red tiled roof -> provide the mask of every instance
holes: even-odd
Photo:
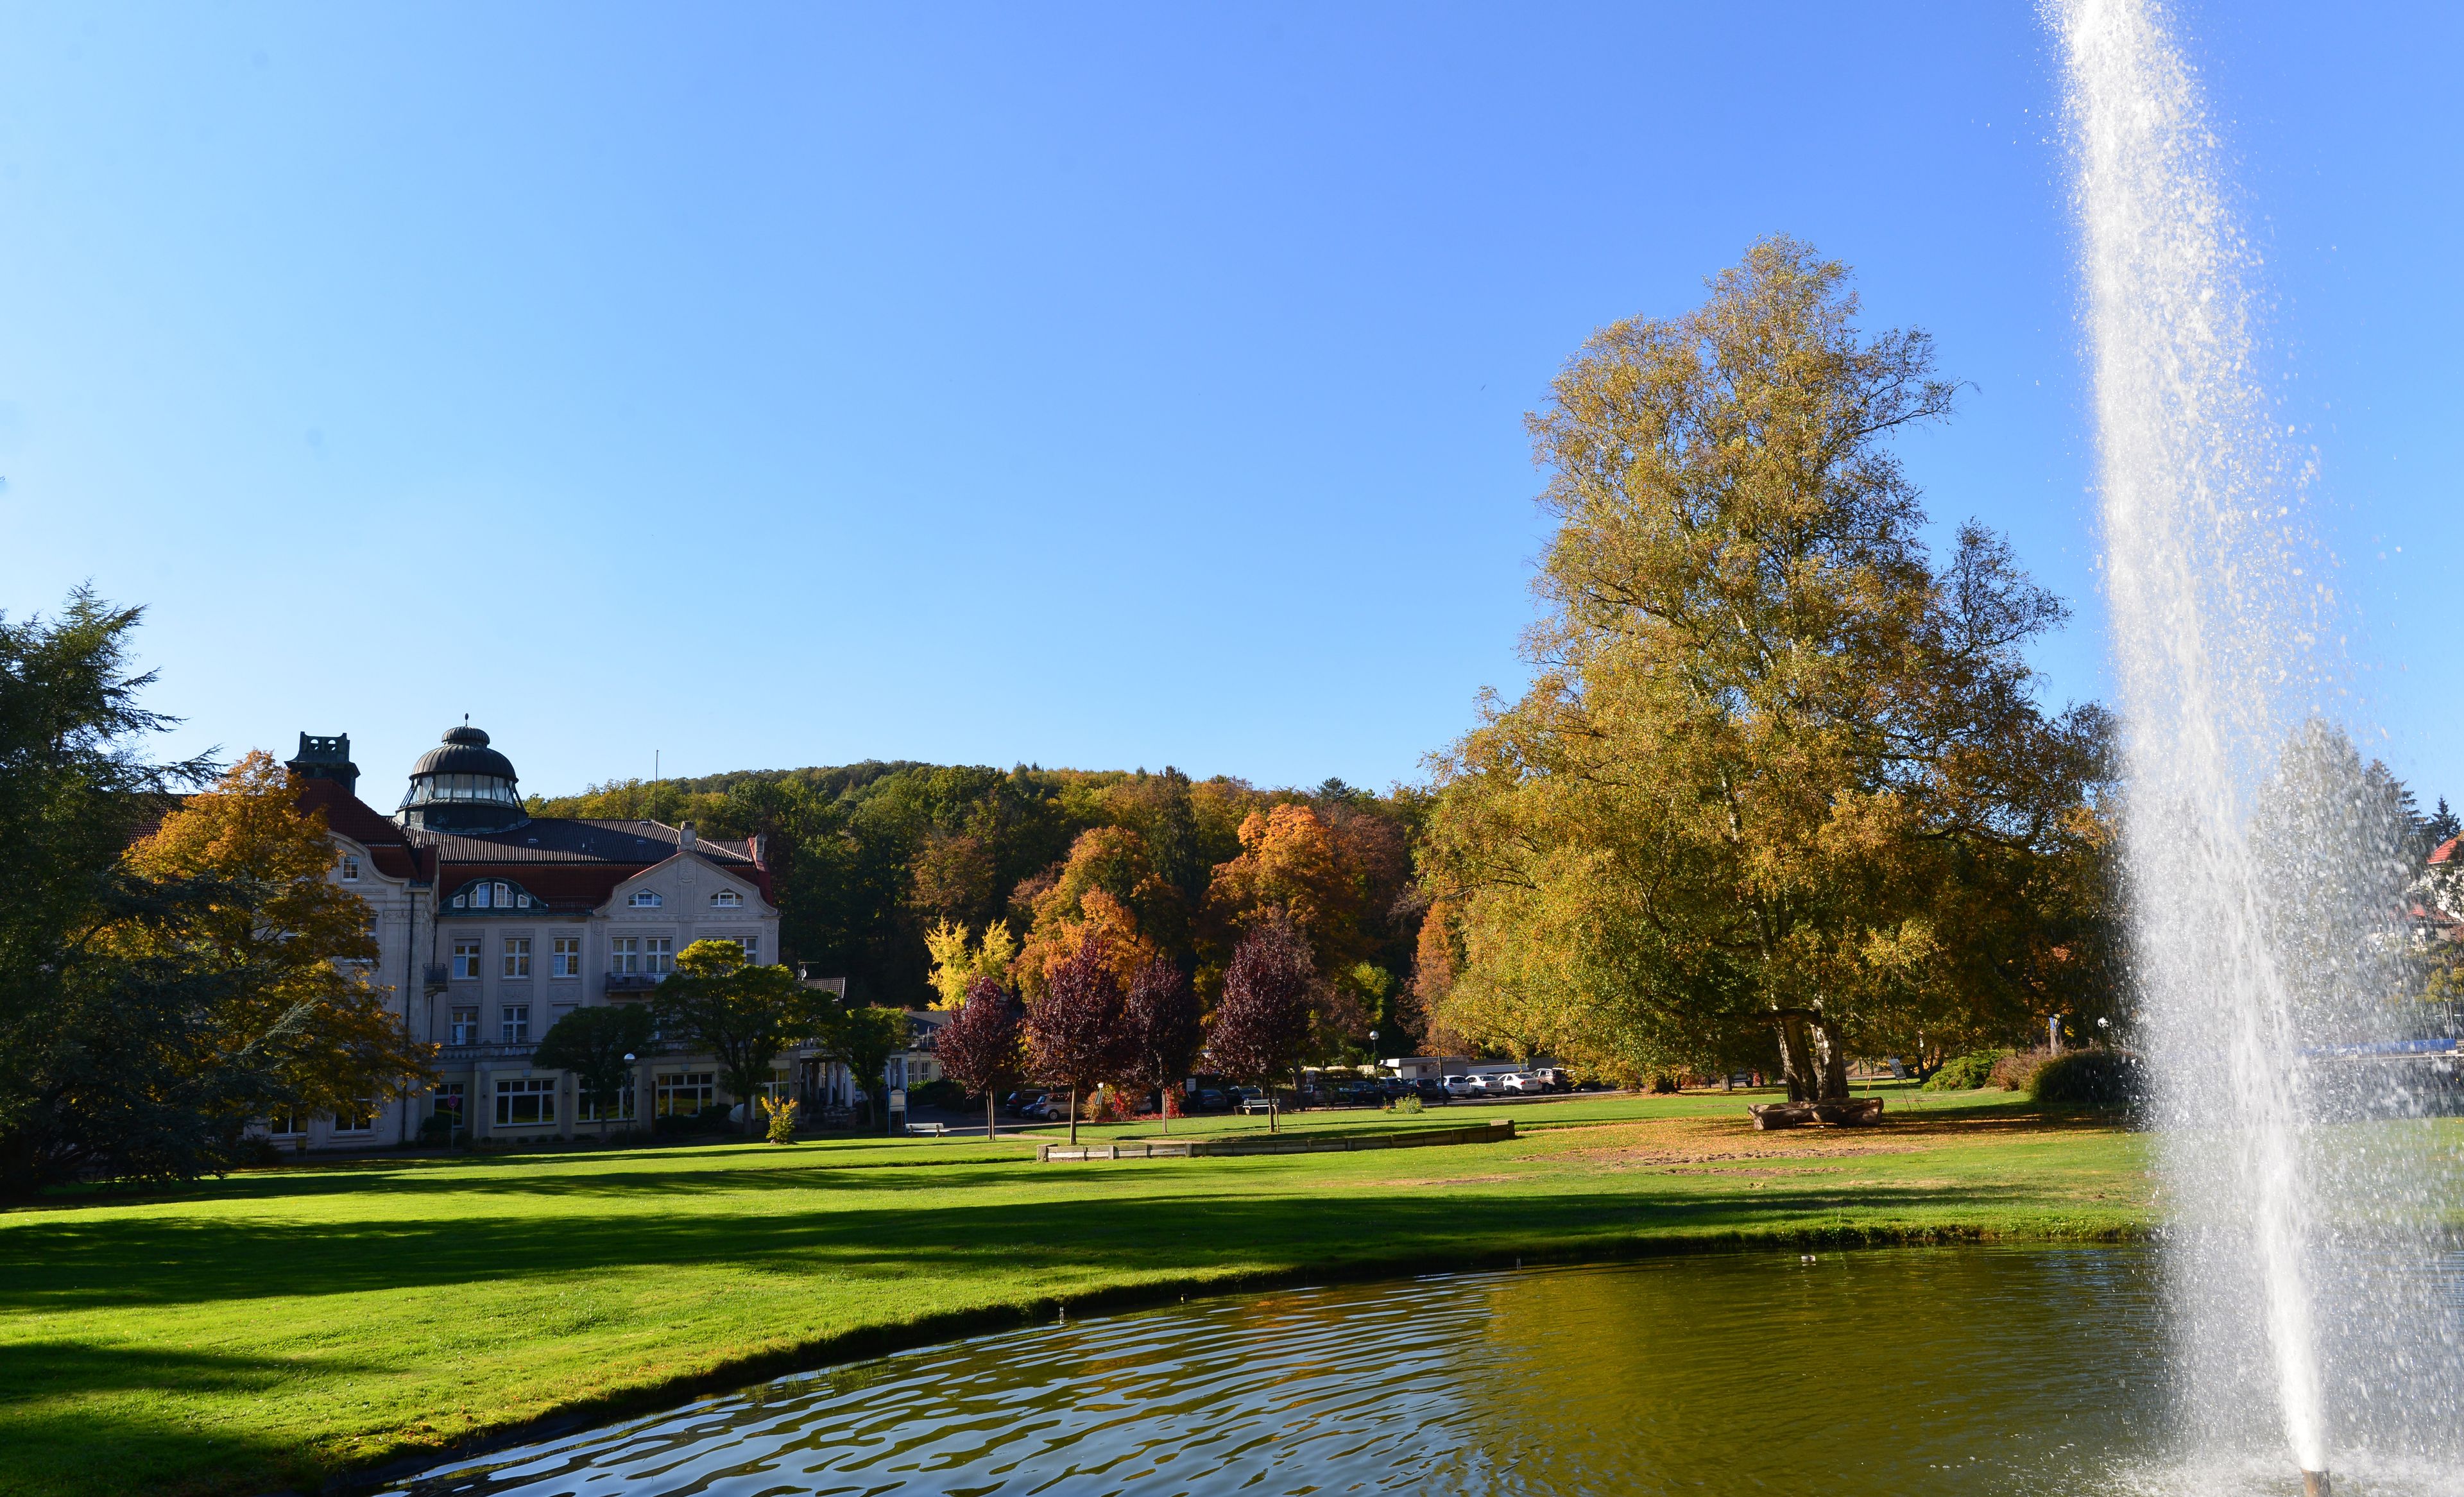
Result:
[[[2457,855],[2459,844],[2464,844],[2464,836],[2450,838],[2430,854],[2428,861],[2432,866],[2448,863]]]

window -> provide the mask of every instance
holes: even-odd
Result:
[[[745,962],[749,965],[759,964],[759,937],[756,936],[737,937],[738,943],[742,949]]]
[[[644,937],[642,941],[642,971],[649,974],[660,975],[672,971],[673,939],[669,937]]]
[[[275,1137],[295,1138],[303,1135],[307,1130],[305,1116],[297,1109],[283,1109],[273,1113],[269,1119],[269,1132]]]
[[[360,1134],[373,1132],[379,1103],[374,1098],[363,1098],[346,1104],[335,1113],[334,1133]]]
[[[662,1075],[657,1079],[655,1116],[694,1115],[715,1103],[715,1073],[670,1073]]]
[[[346,854],[341,857],[340,877],[343,881],[352,882],[359,881],[361,874],[360,859],[354,854]]]
[[[584,1122],[613,1121],[629,1122],[636,1117],[636,1089],[629,1084],[620,1090],[613,1104],[604,1112],[594,1105],[586,1093],[581,1093],[578,1108],[578,1119]]]
[[[454,1045],[470,1045],[478,1043],[479,1011],[476,1005],[451,1007],[449,1030],[449,1043]]]
[[[710,904],[715,908],[734,909],[742,907],[743,899],[740,892],[734,891],[720,891],[711,896]]]
[[[557,1079],[550,1077],[503,1079],[496,1082],[495,1123],[499,1126],[517,1126],[556,1123],[556,1104]]]
[[[454,980],[474,980],[480,977],[481,942],[475,939],[456,939],[452,945],[452,963],[451,976]]]
[[[508,1045],[528,1043],[530,1009],[527,1003],[500,1005],[500,1042]]]
[[[554,978],[580,978],[582,963],[582,939],[578,936],[559,936],[553,938],[550,976]]]
[[[502,881],[487,881],[471,884],[451,898],[450,905],[453,909],[509,910],[533,908],[537,902],[528,893],[517,887]]]
[[[640,891],[628,895],[627,905],[634,908],[661,908],[665,902],[660,892],[650,891]]]
[[[611,940],[609,970],[611,974],[634,974],[640,972],[640,939],[636,937],[618,937]]]
[[[528,979],[531,973],[532,939],[528,937],[508,937],[503,942],[503,976],[508,979]]]
[[[463,1124],[466,1116],[465,1108],[466,1090],[464,1084],[453,1083],[437,1086],[433,1090],[434,1113],[451,1116],[458,1126]]]

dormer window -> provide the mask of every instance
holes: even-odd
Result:
[[[734,891],[721,891],[712,895],[710,902],[713,908],[733,909],[742,908],[743,903],[742,893]]]
[[[633,908],[661,908],[665,902],[660,892],[649,891],[635,892],[627,897],[627,905]]]
[[[473,882],[451,897],[450,907],[456,910],[527,910],[537,907],[539,902],[517,886],[505,881],[483,881]]]
[[[360,859],[355,854],[344,854],[341,861],[340,877],[341,881],[350,882],[360,881],[361,876]]]

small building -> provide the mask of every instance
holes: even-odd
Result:
[[[1391,1072],[1396,1079],[1408,1080],[1440,1079],[1443,1076],[1465,1073],[1471,1063],[1467,1058],[1432,1056],[1385,1057],[1378,1062],[1379,1066]]]

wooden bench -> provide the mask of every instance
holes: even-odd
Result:
[[[1239,1111],[1243,1114],[1262,1112],[1274,1112],[1278,1111],[1277,1105],[1272,1098],[1246,1098],[1242,1101]]]

